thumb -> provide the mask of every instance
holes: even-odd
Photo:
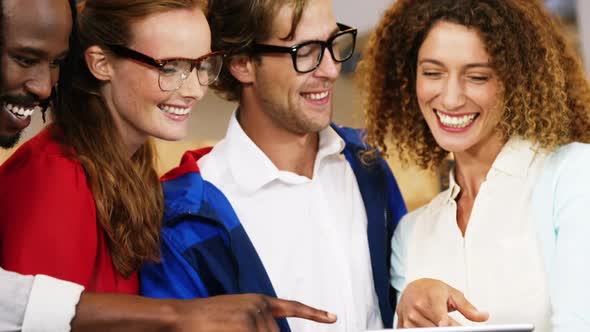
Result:
[[[449,311],[457,310],[467,319],[474,322],[483,322],[488,320],[489,316],[487,312],[479,310],[470,303],[464,296],[461,292],[454,290],[450,294],[448,306],[449,306]]]

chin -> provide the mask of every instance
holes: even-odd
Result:
[[[13,148],[20,140],[22,132],[23,131],[10,135],[0,135],[0,148],[7,149]]]
[[[448,141],[444,141],[442,142],[437,140],[437,144],[443,149],[448,152],[455,153],[461,153],[467,151],[474,145],[470,143],[472,142],[464,142],[466,141],[460,142],[454,141],[452,142]]]
[[[314,119],[315,120],[310,121],[310,125],[314,127],[317,130],[315,131],[320,131],[326,128],[331,124],[332,120],[331,113],[330,116],[323,117]]]
[[[161,140],[170,141],[176,141],[184,139],[188,134],[188,130],[184,129],[180,129],[176,128],[178,129],[164,130],[166,131],[160,131],[156,133],[150,134],[150,136]]]
[[[176,134],[173,134],[169,135],[153,136],[155,137],[162,140],[169,141],[178,141],[186,138],[187,135],[185,134],[180,135]]]
[[[472,127],[469,131],[461,133],[453,133],[447,132],[440,128],[436,128],[433,131],[431,126],[431,131],[437,144],[446,151],[454,153],[463,152],[469,149],[477,143],[478,137],[477,132]]]

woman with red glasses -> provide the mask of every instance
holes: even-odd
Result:
[[[155,167],[156,154],[151,138],[178,140],[187,135],[191,110],[204,97],[208,85],[215,80],[222,64],[223,56],[210,50],[210,30],[203,11],[205,3],[200,0],[171,0],[107,1],[89,0],[79,5],[79,37],[81,52],[71,86],[59,86],[60,102],[54,109],[52,124],[20,148],[0,169],[0,176],[3,186],[12,188],[12,195],[1,200],[0,262],[3,268],[26,274],[45,274],[82,284],[88,291],[138,294],[139,290],[137,270],[146,261],[157,261],[159,257],[161,220],[163,212],[163,197]]]

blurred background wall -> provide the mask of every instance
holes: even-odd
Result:
[[[209,93],[207,97],[195,107],[190,119],[190,134],[185,140],[177,142],[158,141],[160,161],[159,170],[163,172],[176,165],[184,151],[214,144],[225,135],[226,125],[235,105],[222,100],[213,93]],[[590,0],[547,0],[546,4],[549,9],[563,18],[567,34],[577,46],[586,59],[590,58]],[[364,42],[385,9],[391,4],[391,0],[372,0],[368,1],[348,0],[333,0],[337,17],[339,21],[359,28],[359,42],[355,61],[362,52]],[[393,157],[389,161],[409,208],[413,209],[427,203],[441,188],[438,174],[422,171],[414,167],[404,167]],[[354,84],[354,61],[344,66],[342,76],[336,86],[334,120],[339,124],[356,127],[363,127],[363,114],[360,103],[360,95]],[[26,132],[23,141],[37,133],[44,125],[39,114],[35,114],[31,126]],[[13,150],[0,152],[0,162],[4,161]],[[588,60],[585,67],[590,69]]]

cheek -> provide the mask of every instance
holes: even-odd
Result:
[[[158,76],[147,70],[140,71],[130,72],[126,75],[118,75],[119,79],[114,87],[116,93],[120,98],[131,99],[127,103],[132,103],[138,105],[149,103],[156,103],[162,100],[165,94],[159,87],[158,82]]]
[[[428,103],[432,101],[437,95],[438,88],[436,83],[422,79],[418,78],[416,84],[416,96],[419,108],[422,114],[427,120],[435,116],[434,115],[431,110],[428,106]]]
[[[469,98],[477,104],[480,109],[486,113],[486,117],[488,117],[497,121],[501,118],[503,111],[503,106],[501,102],[502,98],[499,94],[497,89],[493,87],[485,87],[485,86],[478,89],[475,89],[470,92]]]
[[[6,61],[5,57],[3,57],[2,74],[2,91],[7,91],[19,89],[22,85],[23,87],[27,77],[27,72],[22,68],[15,64],[10,60]]]
[[[438,87],[438,83],[434,82],[420,78],[418,78],[416,82],[416,95],[419,105],[424,106],[428,102],[432,100],[437,95]]]
[[[52,86],[55,86],[58,82],[60,73],[60,69],[58,68],[52,70],[51,75]]]

